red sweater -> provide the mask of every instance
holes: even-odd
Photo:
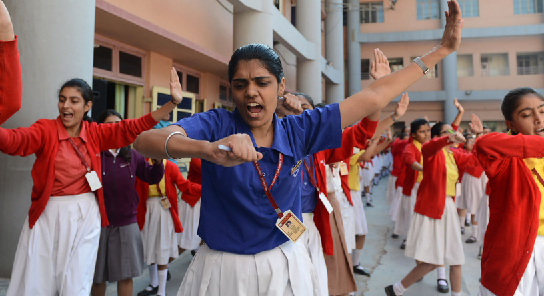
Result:
[[[55,177],[55,157],[57,153],[59,144],[58,130],[65,129],[59,117],[55,120],[41,119],[27,128],[7,129],[0,128],[0,151],[9,155],[26,156],[36,153],[36,158],[31,173],[34,183],[31,195],[32,202],[29,211],[29,227],[32,228],[46,206],[50,197]],[[88,140],[85,145],[91,159],[91,167],[101,179],[101,164],[99,155],[100,151],[119,148],[131,144],[141,132],[151,129],[157,123],[149,113],[138,119],[124,120],[116,124],[100,124],[83,121]],[[102,188],[95,192],[97,197],[101,215],[103,228],[108,225],[105,209]]]
[[[187,180],[194,183],[202,185],[201,159],[196,158],[192,158],[189,165],[189,169],[187,177]],[[194,207],[196,203],[200,200],[201,196],[200,194],[194,195],[196,194],[191,194],[191,192],[187,192],[183,194],[183,200],[187,202],[191,207]]]
[[[7,120],[21,108],[22,96],[22,85],[21,68],[19,58],[19,53],[17,47],[17,36],[14,41],[0,42],[0,125],[4,123]]]
[[[532,253],[539,225],[539,212],[541,200],[541,193],[531,173],[524,162],[524,158],[537,158],[544,157],[544,138],[537,136],[518,135],[514,136],[500,133],[491,133],[478,139],[475,146],[476,154],[489,179],[488,185],[490,189],[489,200],[490,218],[485,237],[481,265],[481,283],[493,293],[499,296],[510,296],[514,294],[524,273]]]
[[[397,139],[391,143],[391,151],[393,158],[393,168],[391,172],[391,175],[396,176],[398,177],[403,167],[401,159],[402,159],[402,152],[404,148],[408,143],[408,140],[403,140]]]
[[[395,184],[395,188],[401,187],[402,189],[404,182],[405,178],[405,174],[403,158],[403,152],[405,148],[410,142],[411,136],[410,139],[406,140],[402,140],[400,141],[392,148],[394,160],[394,165],[397,164],[399,168],[398,167],[399,172]]]
[[[415,170],[411,167],[414,162],[420,163],[421,157],[421,153],[417,147],[416,147],[412,140],[404,149],[403,156],[404,172],[403,195],[410,196],[413,188],[417,180],[418,174],[420,172]]]
[[[414,211],[415,212],[433,219],[441,219],[445,206],[447,173],[445,157],[441,151],[445,146],[449,144],[449,138],[445,135],[444,137],[436,138],[422,145],[423,165],[423,179],[420,184],[417,194],[417,198]],[[454,159],[458,168],[465,168],[470,162],[475,160],[474,155],[461,152],[457,149],[450,149],[453,153]]]
[[[170,211],[174,224],[175,232],[180,234],[183,230],[179,217],[177,198],[177,193],[175,186],[182,192],[182,199],[184,199],[185,193],[201,196],[201,185],[186,180],[180,172],[178,166],[169,161],[166,161],[165,170],[165,187],[166,191],[165,193],[171,205]],[[149,188],[149,184],[137,179],[136,186],[137,191],[140,197],[137,212],[137,221],[141,231],[145,223],[145,217],[147,209],[147,203]]]
[[[316,180],[320,192],[327,196],[326,168],[326,164],[334,163],[345,159],[351,156],[353,152],[353,147],[357,147],[361,148],[366,145],[367,139],[371,138],[376,130],[378,123],[377,121],[371,121],[365,118],[356,125],[345,129],[342,135],[342,146],[338,148],[321,151],[313,155],[314,159]],[[314,213],[314,222],[321,236],[323,250],[326,255],[333,255],[333,241],[331,232],[330,219],[329,214],[322,202],[318,201]]]

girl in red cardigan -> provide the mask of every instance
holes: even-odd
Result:
[[[100,151],[124,147],[133,142],[140,133],[151,128],[166,114],[172,111],[182,98],[181,93],[173,91],[172,102],[166,104],[160,109],[138,119],[126,120],[116,124],[98,124],[90,122],[87,113],[92,108],[93,92],[89,85],[81,79],[71,79],[60,88],[58,102],[59,116],[55,119],[40,119],[28,128],[6,129],[0,128],[0,151],[9,155],[28,156],[35,153],[36,159],[32,170],[33,184],[30,210],[22,231],[16,252],[10,285],[7,292],[7,296],[58,295],[89,295],[94,273],[101,227],[108,225],[101,186],[101,164],[99,155]],[[172,70],[171,85],[179,85],[176,72]],[[8,81],[0,81],[7,87],[21,87]]]
[[[542,201],[544,190],[544,159],[544,96],[530,88],[519,88],[511,91],[504,98],[501,108],[506,124],[510,130],[509,134],[491,133],[480,138],[475,148],[479,160],[489,178],[489,203],[490,217],[484,240],[481,268],[482,273],[480,291],[481,296],[497,295],[501,296],[544,295],[544,205]]]
[[[403,280],[385,288],[386,294],[390,296],[403,295],[407,288],[440,265],[450,265],[450,275],[452,296],[461,295],[461,266],[464,262],[464,256],[456,209],[453,199],[455,195],[455,185],[458,179],[458,169],[465,167],[470,160],[475,160],[472,155],[463,153],[456,149],[450,149],[452,143],[460,143],[465,141],[464,137],[458,132],[454,132],[451,126],[440,121],[431,128],[431,135],[433,139],[422,146],[423,166],[423,178],[417,193],[417,199],[411,224],[408,234],[406,249],[406,256],[413,258],[419,262]]]

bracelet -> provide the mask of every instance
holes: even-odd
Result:
[[[176,132],[173,132],[166,138],[165,143],[165,150],[166,156],[170,159],[175,159],[168,153],[167,149],[167,145],[169,140],[173,135],[178,134],[182,135],[183,137],[183,133],[179,131],[174,131]]]
[[[179,103],[175,103],[175,102],[172,98],[170,102],[176,106],[177,108],[178,104]]]
[[[429,69],[423,62],[420,58],[421,57],[417,57],[412,61],[415,63],[422,69],[423,73],[423,74],[427,74],[429,71]]]
[[[394,111],[393,114],[392,112],[390,116],[394,123],[397,123],[398,120],[399,119],[394,117]]]

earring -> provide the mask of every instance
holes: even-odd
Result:
[[[278,96],[279,101],[280,100],[284,99],[284,97],[282,96]]]

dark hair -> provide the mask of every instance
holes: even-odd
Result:
[[[248,44],[236,49],[232,55],[228,65],[228,74],[229,82],[232,82],[233,77],[237,69],[239,62],[243,60],[247,61],[256,59],[259,60],[264,68],[276,77],[278,83],[280,83],[282,78],[284,77],[282,65],[281,61],[279,56],[273,49],[266,45],[253,43],[254,44]]]
[[[309,102],[313,109],[314,107],[315,109],[315,105],[312,98],[308,95],[304,93],[300,93],[301,92],[297,93],[291,93],[295,96],[300,96],[304,98]]]
[[[511,121],[513,120],[512,113],[518,108],[520,104],[520,100],[524,95],[532,94],[544,101],[544,97],[539,92],[532,88],[526,87],[520,87],[522,88],[517,88],[510,91],[504,98],[501,104],[501,110],[506,121]]]
[[[80,93],[85,101],[85,106],[88,102],[92,102],[94,98],[93,92],[91,87],[87,84],[87,82],[82,79],[76,78],[74,78],[64,83],[60,89],[59,90],[59,97],[62,90],[63,90],[68,87],[72,87],[77,89]],[[90,122],[93,122],[92,118],[88,116],[88,112],[85,112],[84,117],[83,115],[83,120]]]
[[[431,138],[434,138],[435,136],[439,136],[441,132],[444,125],[446,125],[446,123],[441,121],[439,122],[438,122],[434,125],[431,128]]]
[[[106,109],[106,110],[102,112],[98,118],[98,122],[99,124],[103,124],[108,117],[113,115],[116,116],[122,120],[123,120],[123,117],[116,111],[112,109]],[[130,162],[131,160],[131,149],[130,145],[120,148],[119,153],[119,154],[126,162]]]
[[[411,122],[410,129],[411,127],[411,135],[416,134],[420,127],[427,124],[428,126],[429,122],[425,119],[420,118]]]
[[[327,105],[326,104],[321,102],[321,103],[316,104],[316,106],[314,107],[319,108],[323,108]]]

